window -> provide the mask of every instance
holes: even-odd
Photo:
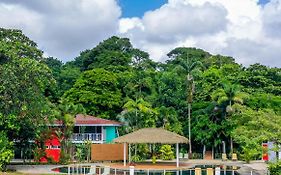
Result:
[[[84,133],[102,133],[102,127],[100,126],[87,126],[86,128],[85,126],[85,130]]]
[[[79,126],[74,126],[73,134],[74,133],[80,133],[79,128]]]
[[[102,127],[101,126],[97,126],[96,129],[96,133],[102,133]]]

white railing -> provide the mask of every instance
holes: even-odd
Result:
[[[75,141],[88,141],[86,140],[93,141],[101,141],[103,140],[102,135],[102,133],[73,133],[72,136],[72,140]]]
[[[63,172],[68,174],[69,175],[75,175],[79,174],[86,175],[135,175],[151,175],[155,174],[164,175],[170,174],[181,175],[208,174],[215,175],[236,175],[238,171],[234,170],[223,170],[219,168],[207,168],[210,170],[198,168],[191,168],[173,169],[175,170],[169,169],[151,169],[141,170],[137,169],[136,170],[134,166],[129,166],[131,167],[122,169],[120,168],[111,168],[108,166],[103,165],[99,164],[93,164],[89,165],[85,164],[74,164],[76,165],[71,164],[73,165],[69,165],[66,167],[60,167],[64,169],[64,170],[67,169],[67,172]],[[256,174],[254,170],[249,170],[245,172],[242,174],[248,175],[252,175]],[[269,171],[265,170],[264,175],[269,175]]]

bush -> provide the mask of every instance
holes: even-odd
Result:
[[[270,172],[270,175],[281,175],[281,162],[280,161],[276,163],[270,163],[268,168]]]
[[[170,160],[174,159],[174,153],[172,148],[171,145],[162,145],[160,149],[160,158],[164,160]]]
[[[59,163],[62,164],[68,164],[71,158],[69,154],[66,154],[62,149],[60,155],[60,159]]]
[[[40,162],[40,160],[42,157],[46,157],[46,154],[45,149],[37,148],[33,151],[34,157],[35,162]]]
[[[145,159],[143,158],[139,155],[134,155],[131,157],[133,163],[134,162],[139,162]]]
[[[14,156],[14,152],[12,148],[13,148],[13,142],[10,142],[7,137],[5,132],[1,131],[0,134],[0,171],[1,171],[5,170],[6,166]]]
[[[256,149],[258,148],[253,147],[246,145],[248,146],[242,146],[242,151],[243,153],[241,154],[241,158],[247,162],[245,163],[249,163],[251,159],[252,160],[255,160],[260,154],[260,150]]]

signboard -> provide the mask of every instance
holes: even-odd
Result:
[[[263,150],[262,148],[263,151],[262,156],[262,160],[267,161],[269,161],[268,148],[268,143],[263,143],[262,146]]]

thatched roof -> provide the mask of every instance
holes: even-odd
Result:
[[[142,129],[141,129],[123,136],[117,138],[113,140],[114,142],[119,143],[156,143],[167,144],[184,143],[188,143],[188,139],[175,133],[168,131],[162,128],[144,128]]]

